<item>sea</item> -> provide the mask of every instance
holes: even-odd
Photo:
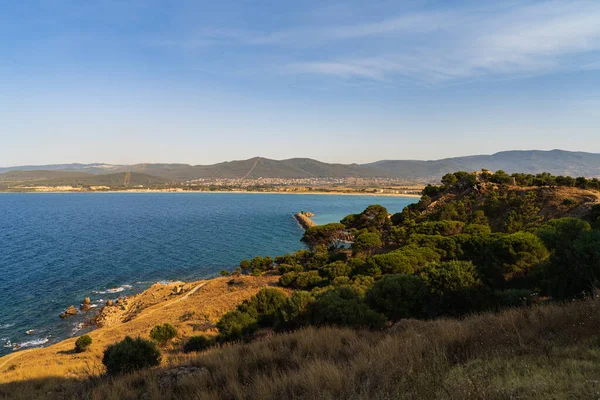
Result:
[[[78,307],[85,297],[91,297],[92,307],[99,307],[107,300],[138,293],[156,282],[176,280],[195,280],[217,276],[222,269],[233,270],[241,260],[257,256],[276,256],[304,248],[300,240],[304,232],[292,216],[298,211],[310,211],[317,215],[312,219],[319,224],[338,221],[348,214],[360,212],[370,204],[381,204],[392,214],[417,200],[409,197],[336,195],[221,193],[3,193],[0,197],[0,356],[21,349],[44,346],[85,333],[83,323],[90,314],[82,312],[62,320],[58,315],[71,305]]]

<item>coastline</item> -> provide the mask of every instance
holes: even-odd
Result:
[[[87,352],[75,353],[73,349],[77,336],[67,338],[48,346],[28,348],[12,352],[0,357],[0,384],[10,382],[59,376],[81,379],[88,378],[91,371],[93,375],[100,375],[100,365],[104,349],[109,345],[121,340],[126,336],[139,336],[147,338],[150,330],[153,326],[167,322],[175,326],[181,336],[186,337],[199,334],[215,335],[216,331],[216,323],[222,315],[233,309],[244,300],[254,295],[262,288],[277,286],[279,275],[265,274],[259,277],[247,276],[238,276],[218,277],[187,282],[177,281],[154,284],[142,292],[128,296],[120,297],[119,301],[103,307],[96,316],[98,323],[95,328],[86,333],[94,340]],[[90,371],[90,365],[96,368]]]
[[[101,193],[108,194],[125,193],[139,194],[148,193],[195,194],[271,194],[294,195],[330,195],[353,196],[389,197],[397,197],[420,198],[423,196],[416,194],[377,193],[351,192],[291,192],[269,191],[183,191],[176,191],[156,189],[151,189],[147,190],[124,190],[102,191],[0,191],[0,194],[78,194]]]

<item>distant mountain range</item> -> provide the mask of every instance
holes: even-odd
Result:
[[[0,169],[0,182],[52,180],[66,184],[84,182],[89,183],[122,181],[125,173],[130,172],[127,179],[131,179],[139,184],[150,182],[156,183],[179,182],[203,178],[356,178],[395,178],[409,182],[428,182],[437,180],[446,173],[460,170],[473,171],[485,168],[493,171],[501,169],[509,173],[518,172],[533,173],[548,172],[557,175],[600,177],[600,154],[555,150],[547,151],[531,150],[529,151],[505,151],[490,155],[478,155],[425,161],[413,160],[384,160],[366,164],[336,164],[326,163],[306,158],[296,158],[284,160],[275,160],[257,157],[246,160],[224,162],[212,165],[160,164],[113,165],[107,164],[67,164],[11,167]]]

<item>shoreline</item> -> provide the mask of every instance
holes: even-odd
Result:
[[[120,193],[125,194],[129,193],[133,194],[156,193],[187,194],[270,194],[293,195],[329,195],[352,196],[390,197],[397,197],[420,198],[423,196],[416,194],[375,193],[353,192],[290,192],[268,191],[173,191],[156,189],[158,190],[125,190],[103,191],[0,191],[0,194],[91,194],[115,194]]]

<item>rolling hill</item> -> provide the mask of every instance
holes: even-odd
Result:
[[[123,172],[104,174],[94,174],[81,172],[63,171],[56,170],[52,171],[41,170],[41,171],[31,170],[33,171],[12,171],[0,174],[0,189],[5,188],[23,186],[71,186],[78,187],[105,186],[116,187],[141,185],[145,186],[162,185],[168,182],[165,179],[158,177],[136,172]]]
[[[366,164],[343,164],[327,163],[307,158],[295,158],[283,160],[275,160],[259,157],[243,160],[228,161],[210,165],[202,165],[151,163],[128,165],[94,164],[70,164],[0,168],[0,181],[9,181],[19,175],[25,180],[48,179],[65,183],[72,179],[86,182],[93,179],[87,175],[96,176],[129,172],[143,174],[140,178],[142,182],[179,182],[197,179],[216,178],[351,178],[392,178],[413,182],[427,182],[436,181],[446,173],[459,170],[474,171],[484,168],[495,171],[501,169],[509,173],[516,172],[534,173],[549,172],[556,175],[600,177],[600,154],[554,150],[549,151],[531,150],[529,151],[506,151],[488,155],[477,155],[436,160],[384,160]],[[14,171],[20,171],[16,176]]]

